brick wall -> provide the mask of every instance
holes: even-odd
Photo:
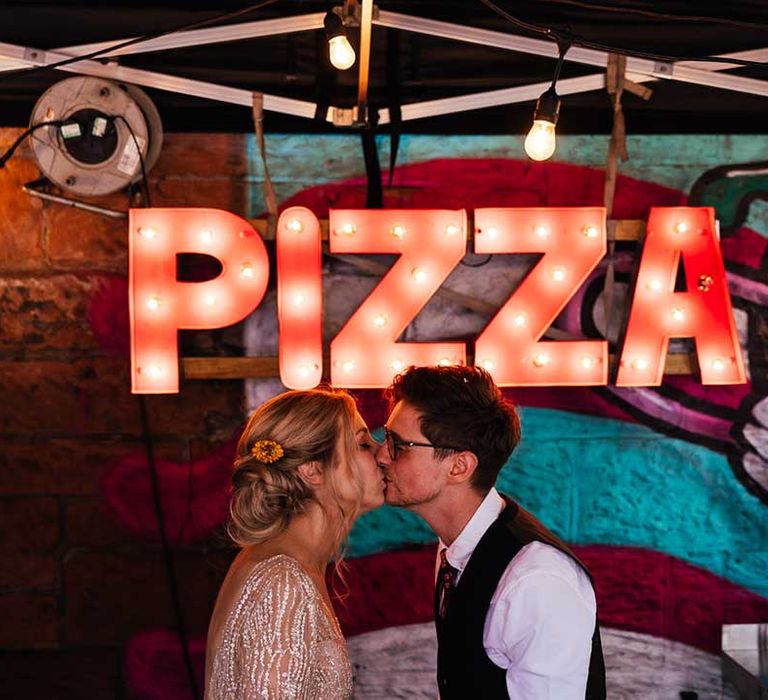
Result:
[[[40,176],[24,148],[0,175],[0,696],[14,698],[127,698],[124,663],[126,643],[138,633],[174,624],[161,550],[148,534],[155,530],[147,484],[137,398],[130,394],[127,346],[126,223],[40,201],[20,192],[21,185]],[[609,426],[577,422],[573,414],[540,413],[526,412],[526,441],[509,473],[510,492],[572,541],[643,548],[677,557],[764,596],[765,508],[736,478],[726,456],[707,451],[692,434],[653,435],[653,454],[645,432],[636,450],[626,448],[624,422]],[[196,496],[220,492],[231,438],[241,426],[244,400],[242,382],[183,382],[181,395],[146,397],[159,461],[182,469],[161,469],[168,490],[203,533],[220,516]],[[212,206],[250,217],[261,208],[258,159],[253,157],[253,140],[242,135],[167,135],[160,160],[150,176],[154,206]],[[355,137],[269,136],[270,163],[280,202],[326,204],[363,198],[363,181],[342,182],[363,170]],[[717,164],[754,160],[765,142],[751,137],[694,137],[696,147],[682,148],[679,136],[630,138],[634,158],[626,168],[652,185],[632,206],[659,199],[664,184],[674,198],[705,170]],[[502,159],[511,156],[508,137],[403,137],[399,162],[415,168],[414,185],[401,191],[428,204],[449,200],[470,205],[476,199],[464,186],[472,158]],[[203,542],[174,546],[182,606],[198,653],[216,591],[232,553],[215,535]],[[432,536],[404,511],[379,512],[352,537],[350,555],[357,556],[431,540]],[[181,340],[184,355],[238,353],[243,331],[237,326],[223,331],[184,333]],[[470,184],[484,197],[505,197],[531,185],[507,166],[482,174],[488,179]],[[137,474],[144,477],[142,498],[123,497],[122,504],[135,512],[132,533],[117,523],[105,497],[105,483],[131,489]],[[563,161],[600,165],[606,145],[597,137],[563,137]],[[632,622],[660,615],[658,604],[639,595],[617,595],[615,613]],[[743,594],[739,590],[721,604],[731,611],[713,622],[753,620],[732,616]],[[99,205],[127,209],[126,194],[98,199]],[[545,195],[553,189],[546,170],[538,170],[541,179],[531,190]],[[256,327],[260,350],[273,352],[275,339]],[[659,600],[672,600],[670,578],[659,575]],[[345,280],[336,309],[349,310],[351,285]],[[446,158],[468,160],[456,165],[462,177],[445,176]],[[749,223],[766,236],[768,218],[758,211]],[[17,137],[18,131],[0,130],[0,152]],[[596,172],[586,181],[602,192],[602,176]],[[739,414],[732,421],[739,430],[750,417]],[[687,407],[693,399],[682,390],[677,398]],[[274,306],[262,311],[274,328]],[[132,459],[117,481],[106,480]],[[628,662],[619,672],[636,670],[637,664]],[[195,469],[194,487],[185,475]],[[592,466],[613,464],[613,471]]]
[[[118,526],[105,509],[101,491],[103,476],[116,459],[143,451],[137,398],[130,393],[126,310],[127,222],[44,202],[21,192],[21,185],[40,176],[26,147],[0,173],[0,504],[0,674],[3,698],[125,698],[120,658],[125,642],[139,630],[173,625],[169,594],[159,545],[138,541]],[[245,216],[246,149],[243,136],[167,135],[160,161],[151,175],[154,206],[216,206]],[[242,382],[188,382],[177,396],[148,397],[149,416],[159,458],[187,463],[213,452],[242,421]],[[182,601],[191,633],[203,633],[229,553],[216,540],[175,549]],[[107,295],[113,298],[101,311],[108,333],[94,331],[94,304]],[[129,202],[123,193],[97,200],[99,205],[125,210]],[[213,344],[207,334],[195,334],[192,351],[200,355]],[[0,150],[7,148],[20,132],[0,129]]]

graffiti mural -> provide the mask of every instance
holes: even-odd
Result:
[[[604,633],[610,698],[673,697],[681,690],[694,690],[703,698],[722,698],[718,656],[721,624],[768,620],[768,248],[768,220],[752,193],[766,189],[765,175],[710,173],[718,162],[750,160],[749,144],[740,142],[727,154],[719,137],[689,137],[686,151],[711,153],[711,162],[669,161],[670,137],[645,138],[625,174],[618,179],[613,218],[646,219],[650,206],[714,205],[720,218],[722,247],[749,384],[729,387],[703,387],[695,377],[669,376],[659,388],[576,387],[504,390],[522,408],[523,442],[501,473],[500,486],[572,544],[594,573]],[[348,549],[350,595],[337,608],[355,663],[359,698],[434,697],[434,634],[431,626],[434,537],[418,519],[406,512],[386,507],[362,517],[351,534]],[[404,137],[391,187],[383,189],[385,208],[473,208],[497,206],[601,206],[604,176],[599,166],[604,138],[566,137],[557,163],[531,164],[510,153],[503,137],[448,138]],[[270,140],[281,207],[305,206],[325,218],[329,208],[362,208],[367,184],[348,137],[284,136]],[[226,487],[233,444],[229,439],[212,455],[182,467],[166,461],[158,465],[171,538],[179,543],[205,539],[220,526],[226,516]],[[636,245],[616,246],[558,318],[556,327],[581,337],[606,337],[614,343],[624,320],[638,250]],[[150,629],[133,639],[126,653],[126,674],[138,698],[183,697],[183,664],[174,635]],[[137,537],[154,538],[157,532],[149,515],[150,484],[140,456],[125,455],[104,480],[104,498],[115,517]],[[445,285],[491,304],[500,304],[532,265],[525,257],[468,255]],[[342,261],[324,260],[325,338],[332,337],[377,281]],[[488,317],[436,296],[406,330],[404,341],[476,337]],[[250,355],[276,355],[275,292],[272,288],[245,328]],[[385,415],[379,391],[356,391],[362,411],[372,428],[382,426]],[[281,389],[278,380],[252,380],[246,390],[251,407]],[[253,152],[250,180],[252,217],[261,213],[259,161]],[[194,639],[190,650],[201,675],[205,640]],[[606,276],[610,265],[615,282],[606,304]],[[93,320],[110,316],[96,308]]]

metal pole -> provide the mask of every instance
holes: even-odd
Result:
[[[373,0],[362,0],[362,9],[360,31],[360,51],[359,70],[358,93],[358,122],[365,123],[368,121],[367,109],[367,98],[369,82],[370,68],[370,59],[372,24],[373,8]]]

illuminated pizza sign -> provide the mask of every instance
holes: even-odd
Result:
[[[134,393],[175,393],[179,388],[178,330],[219,328],[239,322],[259,306],[266,290],[270,267],[264,242],[248,221],[221,209],[133,209],[130,214],[130,312],[132,388]],[[500,386],[605,385],[608,380],[608,343],[604,340],[585,339],[544,341],[540,338],[606,254],[606,211],[598,207],[562,208],[486,208],[474,210],[475,253],[538,254],[542,257],[475,340],[475,362],[489,370]],[[466,342],[397,342],[398,338],[468,251],[467,210],[379,210],[331,210],[329,218],[329,252],[344,254],[395,254],[400,257],[330,343],[331,383],[348,388],[386,387],[396,373],[408,366],[466,363]],[[616,379],[617,386],[658,386],[661,382],[670,338],[694,338],[702,384],[738,384],[746,381],[712,208],[666,207],[651,210]],[[295,207],[281,213],[276,234],[280,378],[290,388],[312,388],[321,381],[323,358],[322,334],[321,224],[307,208]],[[214,256],[223,265],[220,276],[204,282],[177,281],[176,256],[187,252]],[[676,291],[675,284],[681,262],[685,273],[685,291]]]

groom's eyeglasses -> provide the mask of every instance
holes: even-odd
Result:
[[[449,446],[430,443],[403,440],[395,434],[385,427],[384,432],[385,442],[390,459],[394,462],[398,458],[400,451],[405,448],[418,447],[429,447],[437,449],[443,449],[447,450],[460,451],[460,448]]]

